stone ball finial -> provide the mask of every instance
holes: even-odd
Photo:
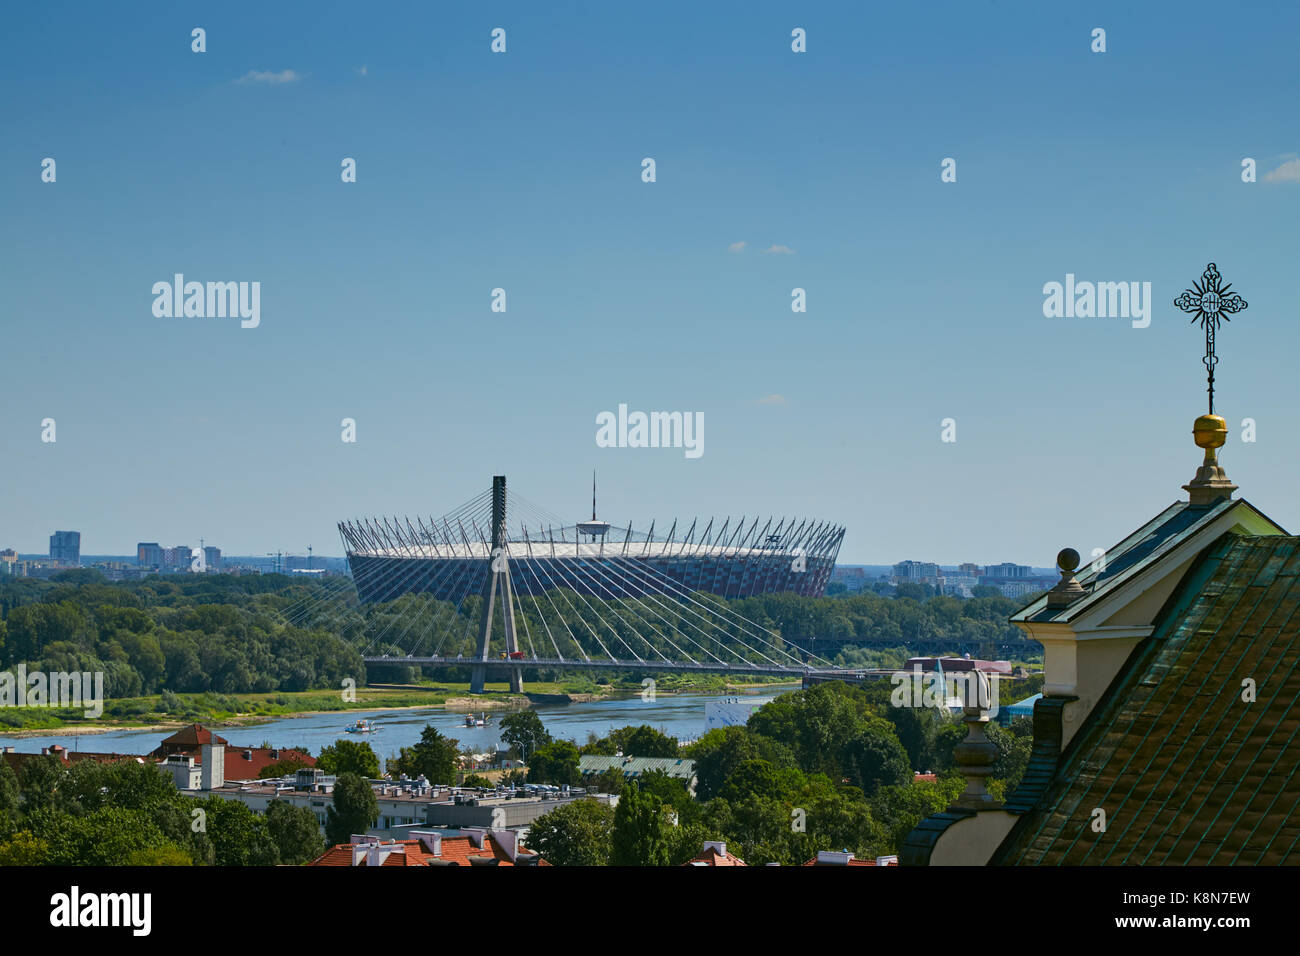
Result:
[[[1079,567],[1081,560],[1079,553],[1074,548],[1064,548],[1058,554],[1056,563],[1062,579],[1048,591],[1046,606],[1050,609],[1059,609],[1069,606],[1072,602],[1085,594],[1085,590],[1076,578],[1074,573]]]

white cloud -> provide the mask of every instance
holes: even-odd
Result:
[[[764,251],[765,254],[774,254],[791,255],[796,254],[794,250],[788,246],[779,244],[774,244]]]
[[[1285,162],[1264,176],[1264,182],[1300,182],[1300,159],[1292,159]]]
[[[728,247],[729,252],[738,253],[742,251],[746,246],[746,242],[742,240],[731,244]]]
[[[291,69],[286,69],[278,73],[267,71],[251,70],[236,81],[241,84],[256,83],[262,83],[275,85],[296,82],[300,80],[301,76]]]
[[[765,405],[787,405],[787,400],[783,395],[774,393],[763,397],[756,400],[756,404]]]

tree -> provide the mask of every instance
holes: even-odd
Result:
[[[145,866],[149,867],[164,866],[193,866],[192,856],[180,847],[175,845],[166,845],[161,847],[137,850],[128,855],[122,865],[131,866]]]
[[[48,845],[47,864],[57,866],[121,866],[135,852],[172,846],[146,811],[125,809],[118,807],[104,807],[94,811],[75,816],[56,810],[45,809],[25,815],[25,821],[30,827],[33,835]]]
[[[905,750],[909,765],[919,770],[928,769],[930,756],[930,740],[936,728],[935,710],[917,706],[905,707],[883,706],[882,710],[884,718],[892,724],[896,735]],[[886,681],[880,681],[882,689],[889,687]]]
[[[519,757],[525,761],[540,747],[552,742],[552,737],[546,730],[541,720],[533,710],[522,710],[507,715],[500,720],[500,738],[518,753]]]
[[[785,745],[769,738],[752,733],[746,727],[730,726],[709,731],[687,750],[685,754],[696,761],[697,795],[701,800],[710,800],[718,795],[736,768],[746,760],[763,759],[776,766],[789,766],[795,763],[793,755]]]
[[[985,731],[989,740],[997,746],[999,753],[990,782],[998,799],[1003,799],[1018,786],[1032,755],[1032,718],[1024,717],[1015,719],[1011,728],[1004,728],[993,722],[986,725]]]
[[[570,741],[556,741],[539,748],[528,762],[528,777],[530,782],[545,783],[556,785],[576,785],[580,779],[579,768],[580,754],[575,744]]]
[[[197,802],[196,806],[205,811],[205,833],[212,844],[214,866],[270,866],[280,862],[278,849],[268,830],[266,818],[242,803],[213,796]]]
[[[61,791],[69,773],[59,758],[51,754],[24,760],[21,765],[18,779],[22,790],[23,805],[24,811],[29,813],[43,809],[60,807],[65,800]]]
[[[627,756],[676,758],[679,754],[678,740],[647,725],[628,725],[610,732],[609,737],[597,739],[590,734],[587,744],[580,749],[582,754],[612,756],[619,752]]]
[[[641,725],[633,728],[622,728],[627,732],[621,739],[622,749],[625,755],[641,757],[677,758],[679,750],[677,739],[669,736],[647,725]]]
[[[803,776],[798,770],[791,768],[779,768],[764,760],[753,759],[742,762],[730,776],[719,795],[734,803],[752,796],[771,801],[781,801],[803,784]]]
[[[667,866],[682,866],[700,854],[706,841],[718,841],[725,842],[724,838],[702,823],[682,823],[680,819],[676,826],[665,826],[664,830],[667,847]],[[663,812],[672,812],[665,805]]]
[[[791,806],[782,801],[775,801],[752,795],[734,804],[719,796],[704,807],[704,825],[723,836],[728,844],[728,849],[751,865],[774,863],[785,865],[800,865],[813,855],[808,849],[811,845],[806,833],[798,832],[792,825]]]
[[[6,761],[0,759],[0,814],[12,814],[17,812],[20,798],[20,788],[17,776],[13,770]]]
[[[278,850],[281,863],[289,865],[299,865],[315,859],[324,852],[325,847],[319,832],[319,825],[315,815],[308,807],[296,807],[285,801],[276,799],[269,804],[265,813],[268,831]]]
[[[963,722],[955,720],[946,720],[939,723],[934,733],[930,748],[929,768],[935,772],[944,772],[954,767],[954,749],[967,735],[967,730]]]
[[[849,782],[871,796],[882,786],[901,785],[912,779],[912,771],[907,756],[890,723],[876,717],[868,723],[857,736],[844,747],[842,771]]]
[[[344,773],[337,778],[334,786],[332,805],[327,808],[326,839],[331,846],[347,842],[353,833],[365,833],[374,823],[378,815],[378,802],[373,790],[367,781],[353,773]]]
[[[751,732],[785,743],[792,749],[798,767],[806,773],[824,773],[833,779],[842,777],[844,750],[848,743],[860,734],[866,722],[876,714],[865,692],[841,682],[831,682],[783,695],[754,712],[746,725]]]
[[[920,602],[934,594],[933,588],[929,585],[911,582],[901,582],[896,587],[895,596],[899,599],[910,599]]]
[[[621,793],[626,783],[626,779],[622,770],[617,767],[611,767],[599,773],[589,776],[584,782],[586,786],[595,788],[597,792],[617,795]]]
[[[63,795],[66,801],[88,811],[110,806],[154,812],[163,805],[175,801],[178,793],[170,777],[162,772],[157,765],[129,760],[102,763],[88,760],[74,763],[65,775],[63,786]]]
[[[453,782],[458,765],[459,743],[457,739],[445,737],[431,725],[426,725],[421,734],[420,741],[409,748],[401,748],[398,757],[389,762],[389,773],[404,774],[413,778],[423,775],[430,783],[449,784]]]
[[[908,833],[925,817],[943,811],[956,800],[965,787],[965,780],[958,774],[954,773],[934,781],[913,781],[900,786],[882,787],[871,801],[872,817],[888,824],[890,848],[896,853]]]
[[[653,794],[643,793],[632,782],[624,791],[615,810],[611,842],[610,864],[616,866],[668,866],[668,845],[664,835],[665,823],[661,810],[662,804]]]
[[[530,826],[527,843],[529,850],[539,853],[546,862],[558,866],[603,866],[609,862],[612,843],[611,838],[615,812],[607,804],[591,799],[583,799],[564,804],[536,819]]]
[[[10,840],[0,844],[0,866],[36,866],[45,864],[49,854],[49,846],[45,841],[35,837],[29,830],[16,833]]]
[[[890,837],[888,829],[876,820],[861,791],[854,787],[835,787],[828,778],[819,775],[809,779],[803,792],[795,798],[795,803],[806,810],[805,825],[810,844],[806,852],[810,858],[815,851],[849,849],[858,857],[870,858],[887,853],[890,847]]]
[[[374,779],[380,776],[380,761],[368,742],[341,739],[332,744],[322,748],[317,760],[317,767],[327,774],[337,775],[344,773],[352,773],[368,779]]]
[[[687,781],[680,778],[670,776],[662,771],[654,770],[641,774],[636,780],[637,788],[643,793],[653,794],[662,804],[670,808],[677,814],[680,823],[699,820],[700,805],[687,790]]]

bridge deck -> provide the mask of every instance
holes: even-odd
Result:
[[[480,659],[460,657],[367,656],[362,659],[366,664],[401,664],[415,666],[465,666],[484,665],[490,670],[502,671],[526,667],[532,668],[657,671],[799,677],[818,676],[842,676],[848,679],[861,679],[870,674],[868,669],[834,669],[771,665],[679,662],[644,660],[627,661],[615,660],[595,660],[552,658],[503,659],[499,658]]]

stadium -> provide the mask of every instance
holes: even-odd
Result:
[[[751,518],[674,521],[665,529],[653,521],[643,530],[611,524],[596,517],[594,481],[591,520],[566,521],[516,495],[506,498],[504,477],[497,477],[492,488],[441,518],[367,518],[338,524],[351,574],[363,603],[388,602],[404,594],[421,593],[454,603],[479,590],[492,571],[507,571],[514,595],[536,597],[560,588],[598,598],[625,598],[705,592],[727,598],[782,592],[814,597],[824,595],[844,533],[844,527],[808,519]]]

